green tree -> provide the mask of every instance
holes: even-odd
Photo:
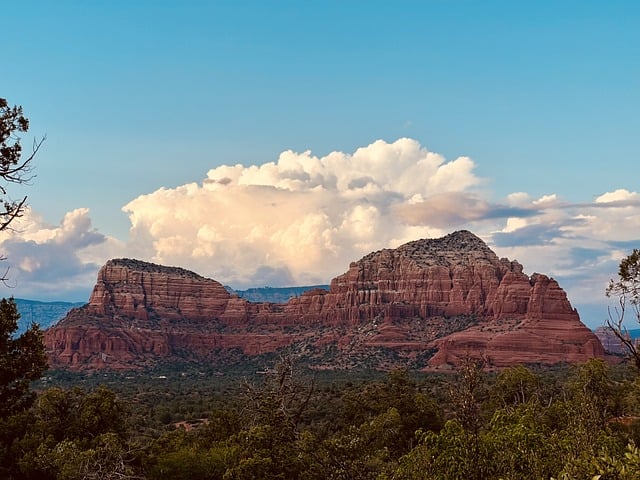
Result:
[[[131,453],[126,450],[124,445],[115,433],[105,433],[96,438],[91,448],[81,448],[76,441],[64,440],[52,446],[49,442],[39,445],[34,454],[27,456],[22,463],[22,470],[28,479],[83,480],[91,479],[102,480],[124,480],[138,478],[134,473],[132,467],[128,464]]]
[[[606,296],[616,298],[618,303],[616,307],[609,309],[609,317],[606,321],[606,325],[611,331],[622,343],[625,347],[629,355],[633,360],[638,370],[640,370],[640,352],[636,343],[631,337],[625,325],[627,306],[630,306],[637,322],[640,322],[640,249],[634,249],[631,254],[621,260],[618,271],[618,277],[617,281],[611,279],[606,290]]]
[[[534,373],[523,365],[517,365],[512,367],[506,368],[500,372],[495,382],[492,386],[489,393],[491,403],[500,408],[513,407],[526,403],[531,399],[540,397],[541,383],[539,376]]]
[[[40,328],[33,324],[24,334],[17,338],[13,337],[18,327],[19,314],[14,299],[0,301],[0,420],[29,406],[34,397],[29,392],[29,381],[39,378],[46,367],[46,361]],[[34,144],[33,151],[25,160],[22,155],[22,148],[18,133],[28,131],[29,121],[23,114],[22,107],[9,105],[6,99],[0,97],[0,232],[8,229],[13,220],[21,216],[26,205],[26,196],[19,200],[12,200],[8,190],[9,184],[21,184],[30,181],[31,162],[44,139]],[[7,270],[0,274],[0,281],[7,281]],[[0,260],[5,258],[0,254]]]
[[[14,299],[1,299],[0,304],[0,420],[28,408],[34,400],[34,394],[30,390],[30,382],[39,378],[47,367],[46,357],[42,340],[42,333],[37,324],[32,325],[27,331],[17,338],[12,337],[18,327],[19,314]]]
[[[227,470],[224,476],[225,480],[252,478],[257,479],[298,478],[307,468],[299,443],[301,419],[308,405],[314,391],[313,381],[309,386],[302,384],[301,379],[302,374],[296,369],[291,356],[283,356],[276,364],[272,373],[266,375],[263,386],[256,386],[245,382],[244,407],[242,414],[245,424],[243,430],[230,439],[231,445],[236,445],[239,449],[239,462]]]
[[[466,460],[470,469],[467,478],[478,479],[484,478],[481,459],[482,454],[480,433],[483,423],[481,407],[486,395],[486,376],[484,372],[485,363],[483,359],[466,358],[460,365],[457,370],[458,379],[455,385],[451,385],[449,391],[450,402],[456,419],[462,427],[464,432],[464,440],[463,445],[465,450]]]
[[[614,455],[621,455],[628,440],[614,435],[610,421],[617,409],[616,405],[618,395],[617,386],[610,377],[609,367],[603,360],[592,359],[587,362],[573,367],[570,375],[563,386],[563,395],[550,405],[545,415],[547,423],[552,430],[550,441],[556,456],[561,462],[558,478],[591,478],[597,471],[593,461],[603,450]]]
[[[27,196],[15,201],[8,196],[8,185],[13,184],[22,184],[28,182],[31,178],[31,163],[43,142],[44,138],[37,142],[34,142],[32,152],[25,160],[22,155],[22,146],[18,134],[27,131],[29,127],[29,121],[23,114],[22,106],[10,106],[6,99],[0,97],[0,224],[0,231],[7,229],[13,220],[21,216],[26,206]],[[2,279],[6,279],[6,272]]]
[[[38,431],[45,436],[50,435],[57,441],[68,440],[74,440],[85,446],[90,446],[94,438],[106,433],[116,434],[121,438],[125,438],[127,429],[126,411],[122,403],[115,393],[104,386],[99,386],[93,391],[87,392],[77,387],[71,390],[66,390],[56,387],[49,388],[40,395],[34,409],[34,414],[39,426]]]
[[[417,384],[410,376],[407,370],[399,369],[390,371],[383,382],[374,382],[356,390],[346,392],[343,398],[343,416],[346,422],[353,426],[359,426],[370,421],[374,417],[385,414],[391,409],[395,409],[400,415],[399,436],[388,447],[394,456],[399,456],[409,451],[414,446],[415,432],[420,429],[436,431],[443,427],[442,414],[439,407],[431,395],[420,391]]]
[[[166,479],[185,480],[199,480],[222,479],[226,471],[238,464],[238,446],[227,444],[226,439],[212,441],[209,434],[204,439],[198,430],[188,432],[181,428],[177,428],[164,434],[145,448],[146,452],[143,462],[146,466],[147,476],[150,480],[162,480]]]
[[[4,478],[13,478],[11,473],[15,468],[15,459],[11,449],[15,441],[24,433],[26,409],[32,404],[35,396],[30,390],[30,383],[41,376],[47,366],[41,331],[36,323],[19,337],[14,336],[18,328],[19,314],[14,299],[1,299],[0,304],[0,433],[0,475]],[[27,183],[31,178],[31,163],[44,139],[34,143],[32,152],[26,159],[22,155],[22,148],[18,134],[28,130],[29,123],[20,106],[10,106],[6,99],[0,97],[0,232],[10,229],[13,221],[22,215],[26,206],[27,196],[15,201],[9,194],[10,185]],[[8,269],[0,273],[0,282],[7,282]],[[0,260],[5,260],[4,256],[0,253]]]
[[[443,479],[460,480],[474,478],[491,478],[482,476],[485,472],[484,465],[480,464],[489,457],[486,455],[479,455],[480,447],[479,436],[473,447],[473,455],[471,451],[469,434],[463,427],[458,420],[453,419],[446,422],[443,428],[438,432],[429,431],[418,434],[419,444],[406,455],[401,457],[398,468],[392,478],[396,480]]]
[[[402,419],[397,409],[389,407],[389,410],[370,419],[358,427],[352,426],[319,443],[310,442],[304,447],[311,459],[305,478],[317,480],[323,479],[338,480],[344,479],[357,480],[373,480],[378,478],[387,471],[391,471],[397,460],[392,454],[396,445],[405,442],[402,433]]]
[[[87,393],[79,388],[68,390],[56,387],[44,391],[38,398],[31,411],[32,423],[23,436],[15,442],[13,449],[20,472],[25,478],[44,479],[63,479],[67,480],[93,478],[129,478],[132,474],[131,464],[134,458],[128,443],[128,429],[126,412],[122,403],[115,393],[103,386]]]
[[[486,396],[486,376],[484,370],[484,361],[480,359],[465,358],[457,368],[456,381],[448,386],[448,407],[453,418],[447,421],[440,431],[421,431],[417,432],[418,445],[400,459],[399,466],[392,478],[401,479],[437,478],[442,479],[478,479],[491,478],[487,462],[488,454],[483,435],[484,424],[482,406]]]
[[[592,478],[600,480],[610,479],[629,480],[634,480],[640,478],[640,451],[633,443],[629,443],[623,455],[613,455],[605,451],[595,458],[593,462],[595,469],[598,475]]]

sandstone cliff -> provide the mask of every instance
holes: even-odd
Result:
[[[347,272],[332,280],[329,290],[314,289],[283,304],[251,303],[227,292],[220,283],[180,268],[166,267],[129,259],[110,260],[100,271],[89,304],[70,312],[65,319],[44,334],[51,366],[75,369],[98,368],[138,368],[176,359],[216,362],[238,361],[240,357],[267,354],[286,347],[299,353],[318,368],[345,368],[360,364],[382,369],[401,365],[413,368],[448,368],[467,356],[483,356],[490,366],[501,367],[517,363],[538,363],[579,362],[604,355],[601,343],[584,325],[556,281],[542,274],[525,275],[519,262],[498,258],[481,239],[465,230],[437,239],[418,240],[399,247],[374,252],[351,264]]]

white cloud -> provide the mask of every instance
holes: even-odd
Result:
[[[210,170],[201,185],[191,184],[172,189],[163,188],[135,199],[122,209],[130,215],[132,247],[135,251],[147,252],[147,259],[162,263],[179,264],[239,287],[264,283],[258,274],[260,267],[285,269],[288,273],[283,280],[297,282],[326,282],[346,269],[350,262],[375,249],[397,246],[398,239],[447,232],[449,224],[445,218],[459,218],[455,197],[431,225],[420,221],[425,214],[424,207],[435,202],[434,198],[459,195],[465,198],[465,208],[474,208],[472,213],[462,215],[462,220],[481,217],[488,205],[466,192],[483,182],[473,172],[474,162],[465,156],[449,161],[440,155],[429,151],[414,140],[404,138],[391,143],[379,140],[352,153],[333,152],[323,157],[314,156],[311,152],[284,151],[276,161],[253,166],[225,165]]]
[[[557,204],[558,200],[558,196],[555,194],[552,194],[548,195],[544,195],[538,199],[534,201],[533,200],[533,205],[537,206],[538,207],[549,207],[554,206]]]
[[[596,203],[620,202],[629,201],[640,201],[640,195],[636,192],[630,192],[625,189],[619,189],[612,192],[607,192],[601,195],[596,198]]]
[[[608,280],[616,275],[619,261],[634,248],[640,248],[640,194],[624,190],[617,190],[599,195],[593,203],[570,204],[562,201],[555,195],[549,195],[531,202],[531,207],[536,207],[539,214],[524,218],[509,218],[503,228],[487,237],[495,243],[500,255],[518,259],[530,273],[536,271],[549,274],[557,278],[574,305],[583,306],[585,311],[590,312],[591,318],[584,318],[591,326],[601,324],[605,317],[607,300],[604,293]]]
[[[524,192],[515,192],[510,194],[506,198],[506,203],[511,206],[522,206],[526,205],[530,203],[530,195]]]
[[[15,220],[12,224],[13,231],[3,231],[0,240],[0,250],[6,259],[1,266],[9,269],[7,275],[8,279],[1,295],[46,300],[88,300],[88,295],[94,283],[97,270],[104,262],[122,250],[122,244],[101,234],[92,227],[88,209],[80,208],[67,213],[59,225],[49,225],[35,212],[27,210],[24,216]]]
[[[570,205],[554,192],[536,199],[525,192],[513,192],[501,202],[492,202],[479,188],[486,182],[474,174],[475,163],[466,156],[450,160],[421,146],[417,141],[405,138],[389,143],[379,140],[352,153],[334,152],[320,158],[309,152],[284,151],[276,161],[251,166],[225,165],[210,170],[201,184],[192,183],[173,189],[163,188],[135,199],[124,207],[132,222],[130,250],[139,257],[160,263],[183,266],[239,288],[266,284],[277,285],[322,283],[347,270],[349,263],[374,250],[395,246],[419,238],[440,236],[461,228],[470,229],[488,242],[499,255],[519,260],[529,274],[538,271],[558,278],[574,303],[604,302],[603,285],[617,270],[617,263],[628,247],[616,242],[640,239],[640,201],[637,193],[623,190],[602,194],[592,203]]]
[[[1,232],[0,251],[9,257],[11,280],[19,286],[15,291],[36,298],[79,299],[68,295],[82,290],[87,295],[94,283],[97,270],[109,257],[125,256],[187,268],[235,287],[323,284],[347,270],[349,263],[372,251],[399,245],[419,238],[438,237],[461,228],[469,229],[489,243],[499,256],[521,261],[527,273],[542,272],[558,279],[574,305],[598,306],[592,310],[606,312],[604,289],[609,278],[617,273],[617,264],[633,247],[640,248],[640,193],[621,189],[592,196],[592,202],[571,204],[553,192],[536,199],[518,190],[499,201],[492,200],[481,188],[486,182],[474,174],[475,163],[467,157],[449,160],[424,148],[417,141],[404,138],[391,143],[379,140],[352,153],[334,152],[320,158],[309,152],[284,151],[275,161],[250,166],[224,165],[211,169],[201,183],[190,183],[174,188],[162,188],[138,197],[123,207],[132,224],[126,245],[93,229],[88,209],[70,211],[58,225],[48,225],[32,211],[22,218],[16,233]]]

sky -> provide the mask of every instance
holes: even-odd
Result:
[[[0,246],[10,278],[1,295],[38,300],[87,301],[100,267],[110,258],[127,257],[187,268],[236,288],[322,284],[347,270],[350,263],[375,250],[467,229],[479,236],[500,256],[519,261],[527,274],[541,272],[558,280],[587,325],[597,326],[607,318],[606,284],[616,276],[619,260],[640,246],[640,188],[638,181],[640,146],[640,3],[633,1],[336,1],[196,1],[191,0],[23,1],[2,6],[4,48],[0,96],[23,108],[31,127],[21,140],[27,152],[34,141],[47,136],[34,161],[35,176],[28,185],[7,187],[12,198],[28,195],[29,210],[11,232],[0,232]]]

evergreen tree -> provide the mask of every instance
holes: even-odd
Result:
[[[11,299],[0,299],[0,419],[5,419],[9,416],[24,410],[30,406],[34,398],[34,394],[30,390],[30,382],[39,378],[47,367],[47,363],[42,338],[42,333],[38,325],[34,324],[25,332],[17,338],[13,336],[18,327],[18,319],[20,318],[15,301]]]

